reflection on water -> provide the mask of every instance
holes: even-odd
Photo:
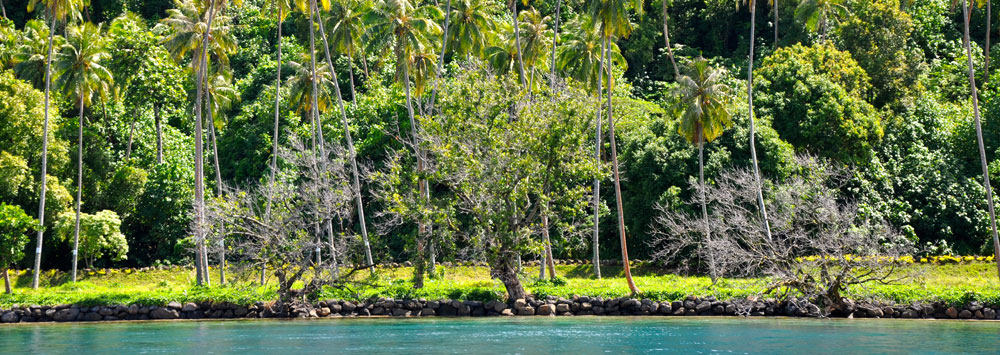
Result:
[[[1000,349],[1000,322],[975,322],[920,320],[872,320],[754,319],[707,317],[574,317],[558,318],[531,317],[527,318],[449,319],[349,319],[286,321],[273,320],[63,324],[27,324],[0,326],[0,353],[82,353],[90,354],[133,353],[344,353],[558,353],[563,354],[664,352],[698,353],[711,352],[740,353],[904,353],[921,352],[944,353],[997,353]]]

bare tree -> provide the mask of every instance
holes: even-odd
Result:
[[[340,285],[344,279],[339,273],[335,259],[328,273],[316,265],[316,253],[325,246],[332,247],[336,244],[332,233],[328,244],[319,238],[319,222],[350,214],[354,196],[344,161],[317,154],[292,134],[290,148],[279,151],[283,160],[290,163],[291,169],[278,172],[273,183],[264,183],[251,190],[227,189],[226,193],[209,201],[206,210],[207,229],[213,239],[228,238],[232,240],[234,266],[257,270],[265,263],[273,270],[278,282],[278,292],[283,305],[297,297],[312,294],[324,285]],[[292,285],[301,280],[304,284],[303,289],[293,290]],[[335,156],[342,156],[338,147],[332,145],[331,150]],[[335,258],[339,252],[333,249],[331,255]],[[307,274],[312,266],[313,275]]]
[[[775,290],[794,290],[819,307],[823,315],[842,308],[847,303],[841,294],[849,287],[859,285],[893,283],[907,276],[897,268],[897,258],[912,251],[913,244],[882,221],[859,216],[857,204],[848,202],[838,193],[840,184],[847,176],[843,170],[808,157],[798,157],[798,164],[803,167],[800,174],[779,183],[767,185],[773,223],[771,238],[759,220],[755,206],[758,200],[757,191],[745,187],[755,185],[756,177],[752,170],[736,169],[723,173],[713,186],[694,186],[704,192],[712,208],[708,221],[718,233],[709,243],[700,237],[704,221],[685,212],[674,211],[665,206],[657,206],[660,213],[654,223],[654,259],[670,265],[694,268],[703,260],[712,257],[719,272],[732,277],[766,277],[768,295]]]

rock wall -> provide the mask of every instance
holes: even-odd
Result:
[[[621,298],[603,299],[599,297],[576,296],[571,299],[550,297],[543,299],[519,299],[508,303],[496,301],[485,302],[475,301],[409,299],[405,300],[375,299],[365,301],[325,300],[313,304],[303,303],[281,305],[261,302],[250,305],[211,302],[187,303],[171,302],[165,306],[123,305],[86,307],[75,305],[37,306],[17,306],[0,312],[0,323],[145,320],[172,319],[283,318],[390,317],[417,317],[554,316],[606,315],[611,316],[772,316],[819,317],[824,313],[831,317],[884,318],[999,319],[995,308],[974,302],[960,307],[951,306],[938,302],[916,303],[908,305],[893,305],[874,302],[860,302],[845,301],[844,305],[821,312],[820,308],[802,300],[746,299],[719,301],[712,297],[701,298],[693,297],[671,302],[658,302],[647,299]]]

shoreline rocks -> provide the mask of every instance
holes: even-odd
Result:
[[[713,297],[699,297],[689,296],[682,300],[663,302],[648,299],[575,296],[569,299],[550,296],[545,298],[516,299],[510,302],[494,301],[485,302],[477,301],[379,298],[359,301],[329,299],[313,303],[280,304],[259,302],[249,305],[239,305],[223,302],[170,302],[164,306],[138,305],[110,305],[100,306],[58,305],[52,306],[24,305],[0,310],[0,323],[125,321],[136,320],[293,318],[390,317],[399,318],[424,317],[573,316],[593,315],[598,316],[753,316],[822,317],[824,313],[830,318],[879,318],[993,320],[999,319],[996,305],[986,305],[974,302],[961,306],[948,305],[940,302],[925,302],[906,305],[875,302],[845,300],[841,305],[824,310],[804,300],[792,298],[786,300],[766,299],[738,299],[720,302]]]

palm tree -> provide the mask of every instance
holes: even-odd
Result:
[[[819,32],[821,39],[825,39],[827,33],[833,22],[846,15],[848,11],[845,4],[846,0],[801,0],[800,4],[796,7],[794,15],[797,21],[801,22],[812,31]]]
[[[194,228],[196,244],[196,278],[199,285],[210,283],[207,268],[207,251],[204,241],[205,234],[203,229],[204,213],[204,146],[202,112],[204,92],[204,81],[209,55],[223,66],[228,66],[228,53],[235,51],[236,46],[235,41],[229,34],[229,18],[221,14],[226,5],[225,0],[193,0],[176,2],[177,8],[167,11],[168,17],[162,20],[160,25],[161,31],[168,31],[167,35],[163,38],[163,44],[174,57],[179,61],[189,53],[193,55],[191,66],[194,71],[196,92],[194,105],[195,125],[195,192],[194,207],[195,217]],[[207,22],[202,20],[203,14],[207,14]]]
[[[26,23],[21,35],[20,40],[15,50],[11,59],[14,71],[18,78],[31,83],[33,87],[40,90],[44,90],[45,85],[47,57],[48,46],[49,28],[43,21],[35,20],[31,20]],[[56,48],[61,47],[64,40],[63,36],[54,35],[52,45]]]
[[[314,76],[308,65],[309,55],[305,52],[298,61],[290,61],[286,63],[291,70],[291,75],[287,78],[288,94],[288,100],[291,106],[295,108],[296,112],[303,115],[308,115],[312,112],[314,103],[313,98],[313,90],[317,90],[315,96],[316,98],[315,103],[318,111],[323,112],[327,111],[331,102],[330,94],[327,88],[335,85],[332,80],[330,71],[326,68],[321,67],[317,69]],[[315,89],[312,84],[315,80],[318,84]]]
[[[39,225],[44,226],[44,216],[46,196],[48,137],[49,109],[50,103],[51,65],[54,31],[56,20],[64,20],[70,17],[77,17],[86,4],[86,0],[30,0],[27,8],[30,13],[39,3],[44,6],[50,20],[45,70],[45,100],[42,139],[42,160],[39,205]],[[38,228],[37,235],[32,286],[34,290],[38,288],[44,228]]]
[[[404,88],[408,115],[410,123],[412,142],[417,163],[417,171],[422,174],[426,164],[425,157],[418,147],[417,128],[412,101],[410,69],[412,54],[428,43],[432,37],[441,33],[441,29],[433,19],[442,15],[439,9],[433,6],[416,7],[408,0],[381,0],[365,17],[365,21],[369,26],[369,41],[374,48],[382,48],[391,47],[396,61],[396,79]],[[418,226],[417,262],[422,265],[423,242],[427,237],[428,232],[426,221],[419,221]],[[420,190],[426,193],[429,191],[425,180],[421,179],[418,183]],[[414,281],[421,282],[422,272]]]
[[[588,26],[577,18],[567,24],[566,39],[558,46],[556,67],[563,76],[572,78],[592,88],[597,87],[600,83],[598,79],[601,63],[603,51],[601,42],[600,32],[595,28]],[[611,59],[615,65],[622,66],[628,65],[615,42],[609,42]]]
[[[67,98],[72,98],[77,103],[78,111],[78,127],[77,186],[75,206],[75,224],[72,257],[72,281],[76,283],[79,240],[82,187],[82,164],[83,142],[84,108],[91,105],[95,93],[104,96],[110,92],[113,80],[111,72],[100,63],[109,56],[106,49],[104,40],[101,35],[101,27],[88,23],[81,25],[72,25],[67,27],[67,43],[61,47],[56,59],[55,64],[58,77],[55,85],[63,91]]]
[[[330,18],[330,24],[331,30],[329,34],[329,43],[331,41],[332,49],[339,54],[347,56],[351,65],[348,66],[351,92],[352,103],[356,104],[356,94],[353,65],[355,56],[361,48],[361,38],[364,33],[363,17],[366,10],[364,6],[368,3],[355,0],[339,0],[333,3],[333,9]],[[362,63],[366,63],[366,59],[362,58]],[[324,27],[321,24],[321,33]]]
[[[670,0],[661,0],[661,8],[663,20],[663,30],[665,42],[665,46],[667,50],[668,57],[671,62],[673,70],[675,75],[675,79],[680,76],[679,69],[675,60],[670,41],[668,24],[668,20],[667,3]]]
[[[269,180],[269,186],[273,188],[275,175],[277,174],[278,141],[280,114],[281,85],[282,57],[282,47],[281,43],[283,22],[291,10],[291,3],[287,0],[274,0],[272,9],[275,13],[276,18],[278,19],[276,43],[277,49],[277,59],[275,89],[274,120],[272,139],[272,147]],[[272,200],[269,195],[266,205],[266,215],[270,215],[272,206],[271,203]],[[261,265],[260,282],[263,286],[265,273],[265,265]],[[268,191],[274,190],[269,187]]]
[[[702,215],[705,225],[705,244],[710,246],[711,238],[711,233],[708,221],[707,204],[705,193],[703,165],[704,160],[703,156],[704,144],[721,136],[724,130],[732,126],[731,115],[727,106],[730,99],[729,87],[722,83],[724,74],[723,70],[711,67],[705,58],[697,58],[690,65],[689,72],[679,78],[678,94],[685,108],[677,131],[691,143],[697,145],[699,154],[699,191],[701,195],[701,203]],[[709,252],[708,262],[710,274],[714,281],[718,277],[713,258]]]
[[[632,32],[632,25],[629,19],[628,10],[632,9],[642,16],[643,10],[643,0],[588,0],[588,11],[593,22],[600,24],[600,28],[604,53],[603,57],[609,58],[608,50],[612,37],[627,36]],[[603,60],[602,65],[607,73],[607,116],[609,132],[618,217],[618,226],[626,279],[631,293],[638,293],[631,276],[628,258],[626,237],[624,223],[624,213],[622,203],[615,133],[613,117],[613,107],[612,103],[613,81],[611,75],[613,73],[611,61]]]
[[[494,43],[483,50],[485,62],[498,74],[505,74],[517,70],[518,56],[514,31],[512,25],[508,23],[500,23],[496,25],[497,31]]]
[[[456,0],[451,6],[447,23],[448,35],[447,45],[457,56],[463,56],[467,59],[472,56],[480,56],[488,46],[490,32],[494,30],[495,26],[491,17],[492,10],[489,2],[472,0]]]
[[[997,265],[998,277],[1000,277],[1000,238],[998,238],[998,234],[995,216],[995,211],[992,188],[990,183],[988,163],[986,157],[982,131],[979,103],[974,70],[970,40],[969,27],[970,17],[968,0],[962,0],[964,31],[963,43],[967,54],[968,74],[976,129],[978,146],[983,174],[983,178],[991,224],[991,228],[994,247],[995,258]]]
[[[552,31],[552,35],[550,67],[550,89],[555,90],[557,81],[556,78],[556,56],[558,44],[558,36],[560,20],[561,0],[556,0],[555,19],[554,31]],[[549,270],[550,279],[555,279],[554,263],[552,253],[552,246],[549,234],[549,221],[547,213],[542,213],[542,227],[544,242],[543,258]],[[544,266],[540,266],[540,279],[544,277]],[[545,205],[546,212],[548,209],[548,201]]]
[[[218,155],[216,129],[225,126],[225,113],[238,98],[240,94],[231,86],[231,73],[224,71],[216,71],[209,76],[204,84],[206,97],[209,128],[209,139],[212,145],[212,154],[216,183],[215,196],[221,196],[223,186]],[[225,270],[226,264],[226,255],[225,240],[224,235],[219,239],[220,248],[219,267],[219,285],[226,284]]]
[[[556,4],[555,15],[555,22],[554,29],[552,35],[550,69],[550,73],[551,87],[555,89],[556,79],[556,57],[558,46],[558,37],[560,29],[560,23],[561,17],[560,13],[561,7],[561,0],[557,0]]]
[[[521,48],[522,57],[528,78],[528,87],[533,87],[536,68],[540,63],[545,64],[543,58],[548,51],[548,47],[552,45],[551,40],[551,35],[552,31],[548,29],[547,22],[551,19],[547,16],[542,16],[538,10],[532,7],[520,13],[521,20],[519,33],[522,33]]]
[[[744,0],[744,2],[749,4],[751,16],[750,25],[750,51],[748,65],[748,78],[747,82],[748,104],[748,113],[750,121],[749,144],[755,177],[756,189],[758,200],[758,204],[767,238],[771,240],[771,235],[768,216],[762,193],[761,179],[755,143],[755,124],[753,104],[753,89],[752,91],[754,56],[755,38],[756,0]]]
[[[519,17],[517,9],[517,0],[508,0],[508,5],[513,21],[514,42],[515,46],[519,78],[523,86],[527,86],[527,81],[523,57],[521,43],[520,32]],[[524,4],[527,5],[527,0],[523,0]]]
[[[322,20],[319,24],[321,36],[324,46],[325,57],[328,71],[332,77],[332,83],[340,112],[352,170],[352,186],[357,206],[359,219],[366,256],[366,260],[369,266],[370,273],[374,273],[374,264],[369,241],[367,229],[365,211],[361,191],[360,182],[355,149],[340,88],[337,84],[337,74],[333,64],[329,49],[330,47]],[[336,259],[336,253],[334,241],[334,235],[332,227],[332,221],[328,221],[327,226],[327,230],[330,241],[331,254],[334,258],[332,262],[334,270],[337,270]],[[353,69],[351,69],[352,81],[352,99],[353,97]],[[346,26],[342,19],[339,24]],[[358,24],[358,33],[360,34],[360,24]]]

